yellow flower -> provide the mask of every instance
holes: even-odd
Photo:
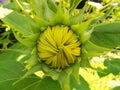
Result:
[[[39,56],[42,60],[43,61],[47,64],[54,68],[64,68],[75,62],[77,56],[80,56],[80,42],[77,36],[69,27],[60,25],[56,25],[58,26],[49,27],[44,31],[40,37],[37,45],[38,49],[38,54]]]

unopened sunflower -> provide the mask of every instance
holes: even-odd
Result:
[[[57,2],[54,0],[28,0],[27,2],[21,3],[17,1],[19,0],[15,0],[18,5],[18,10],[21,10],[22,12],[18,11],[18,12],[14,11],[10,11],[10,13],[6,12],[1,14],[2,18],[2,20],[12,27],[13,27],[13,32],[17,40],[29,48],[26,49],[26,52],[29,52],[30,57],[28,61],[27,62],[26,68],[28,71],[20,80],[37,71],[42,71],[44,74],[44,76],[49,76],[54,80],[58,80],[61,86],[62,90],[71,90],[69,86],[70,84],[70,77],[73,76],[79,84],[79,71],[80,63],[81,61],[81,65],[87,66],[86,62],[88,62],[87,58],[88,58],[95,55],[99,55],[101,51],[105,50],[104,48],[98,47],[88,40],[92,32],[93,28],[90,24],[94,19],[94,18],[85,21],[83,18],[84,10],[81,10],[81,13],[80,11],[75,14],[75,9],[77,5],[81,0],[77,0],[77,2],[74,0],[70,0],[70,4],[69,2],[66,6],[64,6],[64,2],[61,0]],[[14,19],[14,17],[18,18],[20,20],[19,21]],[[27,3],[28,7],[24,7]],[[5,11],[1,9],[1,11],[3,11],[4,12]],[[4,18],[5,14],[7,16]],[[39,76],[38,73],[37,76]]]
[[[42,33],[40,37],[37,45],[38,53],[39,56],[43,62],[54,68],[66,68],[64,67],[69,66],[74,63],[75,63],[76,58],[79,56],[80,56],[80,42],[77,36],[69,27],[60,25],[56,25],[58,26],[49,27]]]

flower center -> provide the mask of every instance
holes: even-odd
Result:
[[[80,42],[76,34],[72,32],[72,31],[69,27],[65,26],[61,26],[57,25],[58,26],[49,27],[42,33],[40,37],[37,45],[38,49],[38,54],[42,61],[43,61],[47,64],[54,68],[64,68],[75,62],[77,56],[80,56]]]

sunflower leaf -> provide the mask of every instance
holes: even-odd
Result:
[[[23,89],[24,90],[61,90],[60,86],[58,82],[58,81],[53,80],[49,77],[45,77],[42,79],[40,79],[35,82],[29,86]]]
[[[120,59],[114,58],[116,59],[109,60],[105,60],[104,63],[105,67],[106,66],[108,71],[113,74],[115,75],[119,74],[120,70]]]
[[[19,82],[24,79],[30,75],[34,74],[36,72],[41,70],[41,68],[40,64],[34,66],[29,70],[18,80],[13,83],[13,85],[17,84]]]
[[[76,80],[72,75],[70,78],[70,82],[71,90],[75,90],[73,89],[78,90],[84,90],[82,89],[86,90],[90,90],[89,84],[88,84],[82,76],[79,76],[80,81],[80,85],[79,82],[78,84]]]
[[[112,89],[113,90],[120,90],[120,86],[117,86]]]
[[[37,16],[38,17],[42,19],[48,20],[48,22],[50,18],[54,16],[54,12],[50,9],[51,7],[50,8],[51,5],[50,4],[53,4],[52,1],[49,0],[49,2],[48,4],[47,2],[48,0],[33,0],[28,2],[32,3],[31,4],[31,8],[32,7]],[[49,7],[48,5],[49,4]]]
[[[115,22],[113,23],[101,24],[95,27],[92,34],[91,33],[90,41],[91,41],[97,45],[108,48],[114,48],[118,46],[120,46],[120,28],[119,30],[120,26],[120,22]]]
[[[56,13],[57,11],[57,6],[54,0],[47,0],[48,6],[52,11]]]
[[[25,47],[19,43],[14,44],[11,48],[10,47],[11,51],[9,49],[7,52],[7,50],[1,53],[0,56],[0,89],[3,90],[20,90],[16,87],[12,86],[12,83],[21,77],[25,72],[24,70],[23,72],[24,67],[23,64],[21,64],[17,61],[19,57],[23,55],[22,53],[17,51],[18,50],[20,49],[21,51],[25,49]]]
[[[1,9],[0,12],[0,13],[5,16],[1,17],[0,17],[2,20],[10,26],[18,31],[24,35],[27,35],[25,36],[33,34],[30,24],[28,22],[27,17],[24,16],[14,11],[13,11],[10,13],[6,15],[5,13],[4,15],[4,11],[3,13]],[[6,9],[3,10],[6,11]],[[16,17],[18,18],[15,18]]]
[[[110,49],[98,46],[93,43],[89,41],[88,41],[84,44],[84,48],[88,51],[90,51],[101,52],[104,51],[109,51]]]
[[[45,17],[44,16],[45,4],[46,0],[30,0],[29,2],[33,10],[36,14],[38,17],[39,15],[39,17],[44,19]]]

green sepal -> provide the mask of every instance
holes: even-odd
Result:
[[[81,36],[84,32],[85,34],[85,30],[86,32],[90,24],[93,20],[94,19],[91,19],[87,21],[76,25],[72,25],[71,28],[71,29],[79,35]]]
[[[57,9],[57,12],[54,17],[54,19],[53,17],[50,21],[52,24],[51,25],[61,24],[66,25],[70,26],[68,25],[70,25],[70,21],[67,15],[67,12],[63,12],[61,3],[60,1]]]
[[[73,70],[73,69],[74,68],[71,67],[67,68],[61,71],[59,76],[58,80],[61,86],[62,90],[70,90],[70,76]]]
[[[38,36],[38,34],[35,35],[35,34],[28,36],[27,36],[23,38],[22,38],[20,33],[19,32],[15,32],[15,30],[13,30],[13,33],[16,39],[21,43],[26,46],[30,48],[32,48],[36,45],[36,41],[35,41]],[[27,37],[27,38],[26,39],[26,37]]]
[[[44,20],[40,26],[40,23],[35,22],[38,20],[35,21],[35,19],[29,18],[28,17],[28,22],[29,22],[32,30],[34,34],[39,33],[40,33],[40,30],[42,29],[40,29],[42,25],[46,24],[44,22]]]
[[[18,80],[13,83],[13,85],[17,84],[18,83],[22,80],[29,76],[30,75],[34,74],[36,72],[41,70],[41,66],[42,65],[38,64],[34,66],[30,69]]]
[[[57,11],[57,6],[55,2],[55,0],[47,0],[48,6],[52,11],[56,13]]]
[[[58,80],[58,81],[61,86],[62,90],[70,90],[70,76],[73,70],[73,68],[71,67],[64,69],[60,70],[62,69],[51,69],[51,70],[47,67],[46,69],[48,70],[44,70],[47,72],[45,72],[45,76],[49,76],[50,77],[54,80]],[[45,67],[44,66],[44,68],[45,68]]]
[[[110,49],[98,46],[99,45],[96,45],[90,41],[88,40],[82,45],[83,51],[85,48],[86,52],[86,53],[90,54],[88,53],[96,53],[94,52],[98,53],[101,53],[102,51],[102,53],[106,51],[110,51]],[[83,52],[84,54],[84,51]]]
[[[81,58],[79,56],[75,64],[72,66],[73,70],[72,74],[76,80],[78,84],[79,82],[80,84],[79,75],[79,71]]]
[[[44,16],[47,21],[51,21],[49,20],[55,16],[55,14],[49,7],[47,2],[48,0],[45,2],[45,7]]]
[[[91,65],[88,57],[81,57],[81,58],[80,66],[83,67],[88,68],[92,68],[92,66]]]
[[[34,16],[35,23],[36,22],[39,26],[40,27],[44,27],[49,25],[48,21],[36,16]]]
[[[52,70],[49,66],[45,64],[41,61],[42,69],[44,73],[50,73]]]
[[[83,43],[84,44],[90,37],[93,31],[92,29],[88,31],[83,33],[80,38],[81,43]]]
[[[31,55],[30,59],[26,62],[27,64],[25,68],[27,69],[31,69],[32,67],[33,66],[37,64],[37,63],[41,64],[38,60],[38,59],[37,55],[33,55],[35,54]]]
[[[29,36],[25,36],[25,38],[29,39],[30,41],[35,43],[36,46],[36,43],[40,35],[40,31],[39,33],[35,33],[35,34]]]
[[[53,80],[58,80],[60,73],[61,72],[57,72],[57,71],[53,69],[51,72],[47,73],[46,72],[46,76],[50,76]]]

